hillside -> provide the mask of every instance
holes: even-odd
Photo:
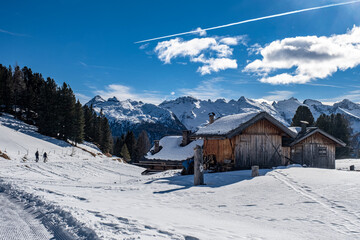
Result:
[[[5,115],[0,117],[0,150],[10,156],[11,160],[0,158],[0,188],[2,192],[25,205],[27,210],[36,216],[57,239],[240,239],[355,239],[359,237],[360,213],[357,202],[360,196],[360,191],[357,187],[360,183],[359,172],[304,168],[282,168],[271,170],[260,170],[261,176],[256,178],[250,178],[250,171],[239,171],[210,174],[205,174],[205,186],[193,187],[193,176],[180,176],[177,171],[170,171],[150,176],[141,176],[143,169],[99,155],[95,157],[79,149],[75,149],[63,142],[45,137],[36,133],[32,127]],[[33,155],[36,148],[49,152],[49,163],[35,162]],[[360,165],[359,160],[340,160],[339,168],[347,169],[352,164]],[[98,153],[95,148],[87,147],[91,151]],[[21,160],[29,152],[26,162]]]

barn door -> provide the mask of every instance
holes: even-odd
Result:
[[[300,165],[304,164],[303,161],[303,147],[302,145],[299,145],[295,146],[292,150],[291,155],[292,153],[292,160],[295,162],[293,163],[302,164]]]
[[[249,143],[246,141],[241,141],[235,144],[235,163],[237,168],[249,168],[250,164],[250,158],[249,153],[250,155],[249,148]]]

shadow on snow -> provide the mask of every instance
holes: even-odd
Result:
[[[176,176],[161,178],[154,179],[145,183],[145,184],[158,183],[162,184],[166,184],[170,186],[176,186],[175,188],[167,189],[168,190],[158,191],[154,192],[154,194],[164,194],[187,189],[193,187],[212,188],[216,188],[225,186],[237,183],[243,181],[251,180],[254,177],[251,177],[251,170],[242,170],[238,171],[234,171],[213,173],[204,173],[204,181],[205,185],[194,186],[194,175],[188,175],[184,176],[180,175]],[[259,175],[263,176],[274,169],[259,169]]]

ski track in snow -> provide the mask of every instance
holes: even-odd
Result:
[[[360,216],[346,209],[346,207],[341,205],[326,197],[318,194],[314,191],[308,186],[304,185],[304,186],[293,180],[285,173],[279,170],[278,171],[274,171],[268,174],[278,180],[285,184],[293,190],[303,196],[313,201],[318,204],[326,210],[332,212],[336,217],[331,219],[330,227],[339,232],[346,235],[353,236],[353,234],[360,234]],[[345,228],[348,231],[344,231]]]
[[[12,200],[9,196],[1,192],[0,193],[0,240],[29,240],[33,239],[40,240],[45,240],[53,238],[53,235],[49,233],[42,223],[37,219],[35,214],[28,211],[22,203],[13,198]]]

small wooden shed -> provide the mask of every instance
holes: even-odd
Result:
[[[291,158],[293,162],[310,167],[326,168],[333,169],[335,168],[335,155],[336,147],[343,147],[347,145],[340,140],[334,137],[318,128],[314,127],[309,127],[301,129],[293,141],[290,145],[291,149]]]
[[[290,156],[290,147],[283,145],[283,139],[291,139],[295,138],[296,134],[275,118],[265,112],[251,112],[249,113],[244,113],[227,116],[217,119],[212,123],[200,129],[194,134],[197,138],[204,138],[203,153],[207,166],[216,165],[226,166],[226,168],[220,170],[235,169],[250,169],[252,165],[257,165],[261,168],[268,168],[285,164]]]

